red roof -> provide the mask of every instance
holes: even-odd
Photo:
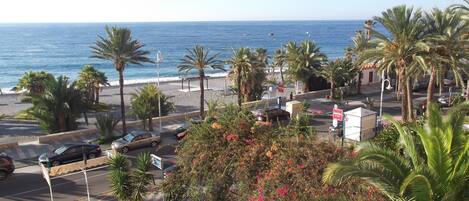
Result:
[[[374,69],[377,68],[377,65],[373,63],[370,63],[366,64],[362,66],[362,70]]]

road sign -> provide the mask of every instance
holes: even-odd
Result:
[[[333,111],[333,116],[332,114],[333,120],[342,121],[343,119],[343,111],[342,109],[334,108]]]
[[[151,163],[156,167],[162,170],[163,170],[163,165],[162,158],[159,157],[153,154],[150,154],[151,158]]]

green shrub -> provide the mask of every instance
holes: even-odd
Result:
[[[115,128],[120,121],[120,118],[115,117],[115,116],[110,113],[106,113],[108,114],[101,114],[96,116],[96,124],[95,124],[98,131],[101,136],[102,143],[104,143],[110,140],[113,140],[115,136],[114,135]]]

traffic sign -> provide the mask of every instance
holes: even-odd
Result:
[[[333,120],[342,121],[343,121],[343,111],[342,109],[334,108],[333,111],[333,116],[332,114]]]
[[[162,170],[163,170],[163,163],[162,158],[157,156],[153,154],[150,154],[151,158],[151,163],[156,167]]]

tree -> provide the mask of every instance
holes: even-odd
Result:
[[[161,102],[161,115],[164,116],[174,109],[174,104],[168,100],[171,98],[165,95],[154,85],[148,84],[143,87],[135,93],[131,93],[131,105],[134,112],[139,118],[143,120],[145,126],[145,119],[148,119],[149,125],[149,130],[153,132],[153,125],[152,121],[153,117],[159,117],[159,99]]]
[[[114,140],[114,134],[115,128],[120,121],[120,119],[115,117],[112,113],[108,113],[106,114],[102,114],[96,115],[96,123],[95,125],[98,131],[101,136],[102,141],[107,141]]]
[[[34,94],[38,94],[42,93],[50,82],[54,79],[53,75],[44,71],[35,72],[31,71],[29,71],[24,74],[19,80],[16,87],[18,91],[22,90],[26,90],[30,93]]]
[[[131,171],[130,165],[128,159],[123,155],[119,153],[115,153],[117,154],[111,158],[110,165],[110,170],[111,190],[113,194],[118,200],[123,201],[143,201],[147,192],[148,192],[148,187],[154,179],[152,174],[149,173],[151,165],[151,158],[149,153],[140,153],[137,157],[137,166],[135,171]]]
[[[124,73],[125,67],[129,64],[133,64],[142,65],[142,63],[147,62],[152,63],[152,61],[146,56],[150,53],[141,49],[145,46],[138,41],[139,40],[134,40],[131,36],[131,32],[128,28],[111,27],[113,28],[106,27],[105,29],[107,36],[107,38],[100,36],[98,41],[96,41],[95,45],[91,47],[93,55],[92,57],[95,58],[112,61],[116,70],[119,74],[119,79],[120,99],[121,105],[122,127],[123,134],[127,133],[125,117],[124,88]]]
[[[427,91],[427,109],[433,100],[434,88],[435,84],[439,84],[441,88],[444,85],[443,80],[447,71],[451,71],[453,74],[457,85],[464,86],[463,76],[464,72],[468,72],[466,64],[462,60],[468,56],[468,41],[463,38],[469,28],[469,24],[463,19],[461,14],[450,10],[442,11],[438,9],[433,9],[432,13],[426,13],[425,20],[427,36],[425,41],[429,44],[430,48],[425,58],[427,65],[426,69],[430,75]]]
[[[166,200],[308,200],[332,200],[339,197],[345,200],[356,200],[368,195],[359,187],[358,182],[351,182],[338,187],[334,187],[322,184],[319,178],[324,168],[329,161],[337,161],[346,155],[346,151],[336,147],[332,144],[316,141],[314,133],[304,126],[307,119],[301,119],[284,128],[275,128],[270,125],[257,122],[251,112],[229,105],[223,111],[218,113],[217,118],[191,127],[187,136],[178,149],[177,170],[165,179],[161,187]],[[374,199],[374,195],[370,195],[369,199]]]
[[[468,114],[469,104],[465,103],[451,110],[446,119],[433,103],[429,109],[430,116],[424,126],[414,126],[404,127],[394,120],[390,119],[399,132],[399,140],[402,145],[401,152],[387,149],[372,143],[364,144],[358,152],[357,157],[330,164],[326,169],[323,176],[323,181],[332,184],[338,184],[352,178],[358,178],[375,187],[382,193],[392,200],[420,200],[424,201],[435,200],[465,200],[468,196],[469,179],[467,176],[469,172],[469,136],[463,129],[464,116]],[[412,132],[416,133],[415,137]]]
[[[91,65],[84,65],[84,66],[80,72],[78,78],[77,82],[77,86],[81,89],[85,91],[87,95],[87,99],[88,99],[93,103],[99,103],[99,95],[102,86],[109,86],[108,79],[104,72],[102,72],[96,69]]]
[[[80,117],[82,112],[86,110],[86,106],[82,99],[83,95],[81,91],[76,88],[76,81],[70,84],[68,78],[64,76],[61,76],[56,79],[51,80],[42,93],[38,94],[28,94],[32,101],[33,106],[31,110],[31,115],[38,119],[40,124],[41,129],[49,133],[64,132],[73,130],[77,128],[77,124],[76,120]]]
[[[187,49],[187,53],[181,61],[180,65],[178,67],[179,71],[187,73],[192,70],[197,70],[199,75],[200,97],[200,116],[204,119],[204,88],[205,70],[209,68],[214,69],[224,70],[223,63],[222,61],[218,59],[219,54],[210,55],[210,50],[205,50],[203,46],[198,45],[191,49]]]
[[[402,119],[405,121],[412,121],[414,118],[412,96],[412,90],[411,79],[416,71],[426,64],[422,56],[424,52],[428,50],[428,46],[423,42],[424,34],[424,25],[422,22],[422,13],[418,10],[416,11],[412,8],[408,8],[403,5],[384,11],[380,17],[374,17],[374,20],[381,24],[390,34],[384,34],[379,32],[374,29],[369,29],[370,33],[374,38],[372,41],[372,48],[363,51],[359,56],[359,63],[368,62],[373,63],[378,65],[379,71],[396,72],[398,83],[398,90],[403,94],[402,103]]]
[[[288,67],[287,72],[291,78],[298,82],[299,81],[303,82],[304,86],[303,91],[308,93],[312,87],[313,79],[315,75],[315,69],[319,68],[323,62],[327,60],[327,56],[320,52],[320,50],[313,41],[303,41],[299,46],[294,42],[289,42],[286,46],[287,51],[286,55],[286,59],[288,63]]]
[[[232,67],[231,68],[230,74],[234,74],[236,78],[236,85],[238,101],[238,107],[241,108],[243,100],[243,96],[241,90],[242,81],[243,75],[244,75],[248,74],[251,68],[253,67],[252,62],[251,52],[249,48],[241,47],[241,48],[234,50],[233,51],[233,56],[225,62]]]
[[[369,31],[365,32],[361,31],[357,31],[352,39],[352,46],[353,44],[352,50],[351,50],[354,57],[353,61],[355,65],[359,67],[363,65],[357,57],[363,52],[368,49],[371,48],[370,39],[370,35],[366,33]],[[357,93],[359,94],[361,93],[362,77],[362,71],[360,70],[358,78],[357,87]],[[369,20],[368,19],[365,23],[365,24],[369,24]]]
[[[327,80],[330,84],[331,90],[330,95],[332,99],[334,96],[335,87],[339,85],[342,85],[350,81],[355,77],[357,72],[356,69],[351,62],[351,61],[344,59],[337,59],[333,61],[332,61],[316,70],[315,71],[318,76],[322,77]]]
[[[286,64],[286,54],[284,49],[282,48],[276,50],[274,55],[273,58],[273,66],[279,68],[281,80],[282,85],[283,84],[285,84],[284,76],[283,73],[284,73],[283,70]]]

